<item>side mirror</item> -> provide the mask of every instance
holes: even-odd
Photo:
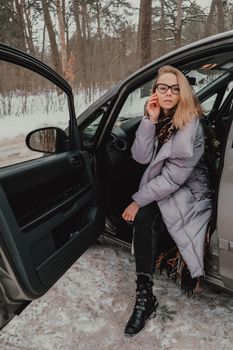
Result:
[[[57,153],[61,152],[65,150],[65,144],[68,139],[68,137],[65,132],[61,129],[56,127],[47,127],[45,128],[37,129],[30,132],[26,137],[25,142],[28,148],[31,150],[39,152],[48,153]]]

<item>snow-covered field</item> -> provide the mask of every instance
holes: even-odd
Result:
[[[5,166],[40,157],[42,153],[30,151],[26,146],[25,141],[25,136],[31,131],[40,128],[50,126],[61,127],[59,128],[64,129],[68,126],[69,120],[69,113],[66,95],[64,94],[58,96],[52,93],[48,95],[45,94],[27,97],[27,101],[26,108],[24,102],[26,96],[15,96],[11,98],[9,113],[7,114],[5,109],[3,108],[2,99],[0,99],[0,167]],[[78,115],[85,109],[86,109],[91,102],[88,102],[85,95],[85,92],[80,92],[80,94],[74,96],[74,100],[77,114]],[[97,91],[93,98],[92,102],[105,92]]]
[[[11,103],[10,114],[4,114],[4,110],[1,103],[0,106],[0,167],[22,162],[28,160],[40,157],[44,153],[35,152],[30,150],[26,147],[25,140],[26,136],[29,132],[38,128],[53,126],[63,129],[67,128],[69,121],[69,113],[67,99],[65,94],[57,95],[52,93],[48,95],[45,94],[27,97],[27,106],[24,105],[25,96],[17,96],[13,97]],[[136,92],[131,94],[120,114],[121,117],[132,117],[142,113],[146,98],[140,98],[140,90],[136,90]],[[77,114],[78,115],[90,105],[94,101],[98,99],[105,91],[99,90],[93,96],[92,101],[88,101],[84,92],[74,96],[74,100]]]
[[[123,248],[105,243],[91,247],[54,286],[47,294],[40,299],[32,303],[0,333],[0,350],[7,350],[153,350],[187,350],[191,349],[208,350],[233,350],[233,297],[223,292],[218,292],[205,286],[203,295],[188,297],[181,294],[179,286],[167,280],[165,276],[159,276],[155,281],[154,291],[159,299],[160,306],[156,317],[150,320],[145,329],[138,335],[131,339],[124,337],[123,332],[124,327],[130,315],[134,301],[134,264],[129,251]]]

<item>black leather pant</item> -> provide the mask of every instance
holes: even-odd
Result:
[[[172,239],[170,236],[164,223],[158,206],[156,202],[154,202],[144,207],[140,208],[135,218],[134,225],[134,249],[136,269],[136,273],[139,274],[141,273],[146,274],[153,275],[155,271],[155,267],[156,257],[162,252],[170,248],[174,244]]]

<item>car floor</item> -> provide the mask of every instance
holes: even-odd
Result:
[[[180,287],[176,284],[167,280],[165,275],[156,277],[154,291],[158,298],[160,305],[156,317],[150,320],[145,329],[139,334],[132,338],[126,338],[123,334],[124,327],[131,313],[134,302],[134,262],[129,250],[109,243],[92,246],[53,287],[46,295],[30,304],[25,310],[0,332],[0,349],[5,350],[91,350],[137,350],[164,349],[181,350],[194,349],[223,350],[233,349],[233,296],[224,292],[220,292],[206,286],[202,295],[189,297],[181,294]]]

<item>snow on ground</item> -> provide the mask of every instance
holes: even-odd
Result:
[[[179,286],[167,280],[165,276],[160,276],[156,278],[154,290],[159,300],[160,306],[156,317],[150,320],[145,329],[138,335],[132,338],[125,338],[123,334],[124,327],[130,315],[134,302],[134,263],[129,251],[120,247],[106,243],[91,247],[53,287],[46,295],[30,304],[28,308],[3,329],[0,335],[0,349],[5,350],[123,350],[163,350],[167,349],[178,350],[196,349],[205,350],[233,350],[233,301],[232,296],[205,286],[203,295],[189,298],[185,295],[181,295]]]
[[[21,134],[25,134],[37,128],[49,126],[58,126],[65,129],[68,125],[69,117],[69,109],[67,97],[65,93],[58,95],[52,92],[35,95],[30,95],[28,96],[15,94],[13,97],[8,97],[11,99],[10,104],[10,108],[3,108],[3,102],[8,98],[6,97],[3,99],[0,94],[0,138],[1,140],[5,138],[10,139]],[[92,103],[104,94],[105,90],[96,90],[89,102],[87,98],[87,93],[84,89],[74,96],[74,102],[77,117],[82,112]],[[25,98],[27,102],[25,103]]]

